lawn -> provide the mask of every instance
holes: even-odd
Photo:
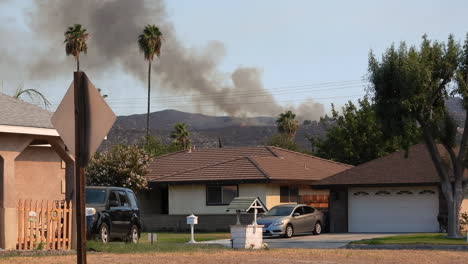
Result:
[[[148,237],[147,233],[142,233],[139,243],[137,244],[126,243],[117,241],[106,244],[91,240],[87,242],[88,251],[94,252],[127,253],[160,252],[193,252],[210,250],[213,251],[227,250],[225,247],[218,245],[209,245],[189,244],[185,243],[190,240],[190,234],[184,233],[157,233],[157,241],[152,244],[148,241]],[[195,241],[204,241],[229,238],[229,233],[200,233],[195,235]]]
[[[366,244],[370,245],[391,244],[435,244],[458,245],[468,245],[466,241],[466,237],[461,239],[457,239],[447,238],[446,234],[438,233],[423,233],[419,234],[413,234],[392,236],[379,238],[369,239],[352,242],[352,244]]]

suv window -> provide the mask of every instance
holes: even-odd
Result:
[[[304,209],[304,214],[309,214],[314,213],[315,209],[309,206],[305,206],[303,207]]]
[[[138,209],[138,206],[136,198],[134,193],[130,191],[127,192],[128,196],[132,209]]]
[[[125,191],[119,191],[118,194],[119,192],[120,201],[120,205],[124,207],[130,207],[130,203],[126,193]]]
[[[110,205],[114,204],[118,204],[120,205],[117,193],[116,191],[111,191],[109,197],[109,203]]]

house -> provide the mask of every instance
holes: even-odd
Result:
[[[226,230],[230,224],[235,223],[234,212],[226,212],[227,206],[232,199],[237,196],[252,197],[259,197],[265,204],[267,208],[284,203],[292,203],[301,202],[327,207],[328,190],[315,190],[310,187],[312,183],[351,168],[352,166],[315,157],[275,147],[264,146],[256,147],[214,148],[185,150],[156,158],[150,165],[150,171],[146,176],[153,190],[140,194],[139,200],[142,208],[145,227],[152,230],[171,229],[186,229],[185,216],[192,213],[199,216],[198,230]]]
[[[16,208],[18,201],[27,199],[38,200],[56,200],[71,199],[74,183],[74,170],[73,161],[66,151],[64,145],[50,121],[52,113],[33,105],[0,93],[0,248],[12,249],[16,248],[17,234],[17,212]]]
[[[331,232],[439,232],[438,214],[443,215],[447,213],[446,204],[439,187],[440,181],[425,144],[418,144],[409,149],[409,155],[406,159],[404,151],[399,151],[352,168],[312,184],[317,188],[330,189],[329,213]],[[462,206],[462,211],[468,211],[468,195]],[[439,146],[440,153],[445,156],[443,148]]]

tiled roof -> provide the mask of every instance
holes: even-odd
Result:
[[[330,177],[326,178],[314,183],[316,186],[339,185],[374,185],[397,184],[431,184],[439,182],[439,178],[436,170],[425,144],[419,144],[410,147],[407,159],[404,151],[399,151],[377,159],[368,162],[352,168]],[[443,157],[446,152],[441,145],[439,151]]]
[[[257,147],[215,148],[193,150],[192,152],[184,151],[178,152],[156,158],[151,164],[149,169],[150,171],[146,176],[149,181],[158,182],[183,182],[206,181],[220,181],[273,180],[291,180],[312,181],[324,178],[350,168],[351,166],[318,158],[312,156],[286,150],[279,148],[262,146],[264,147]]]
[[[0,94],[0,125],[19,126],[24,127],[47,128],[54,128],[50,120],[52,116],[52,113],[37,106],[14,98],[1,93]]]

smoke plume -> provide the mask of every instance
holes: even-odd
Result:
[[[285,110],[262,84],[260,70],[252,67],[240,67],[228,74],[219,71],[218,67],[225,54],[224,44],[217,42],[212,42],[201,48],[187,48],[177,37],[175,28],[169,19],[163,1],[127,0],[104,0],[100,1],[90,0],[49,0],[36,2],[36,7],[30,11],[30,20],[28,24],[34,43],[24,43],[24,45],[34,45],[31,56],[27,56],[28,66],[28,78],[36,80],[51,79],[58,75],[69,74],[71,69],[63,65],[70,65],[70,58],[65,58],[63,42],[63,33],[66,27],[78,23],[87,28],[91,36],[88,45],[88,54],[82,58],[81,68],[96,75],[115,70],[120,70],[135,77],[145,83],[147,76],[147,64],[143,60],[143,55],[139,52],[136,39],[146,24],[155,24],[162,30],[164,37],[161,57],[154,62],[153,69],[159,87],[175,95],[198,94],[200,98],[192,100],[196,109],[203,112],[207,105],[230,115],[237,116],[247,116],[258,115],[275,116]],[[317,119],[324,114],[324,106],[311,100],[293,109],[297,111],[300,119]],[[4,58],[6,62],[12,58]]]

